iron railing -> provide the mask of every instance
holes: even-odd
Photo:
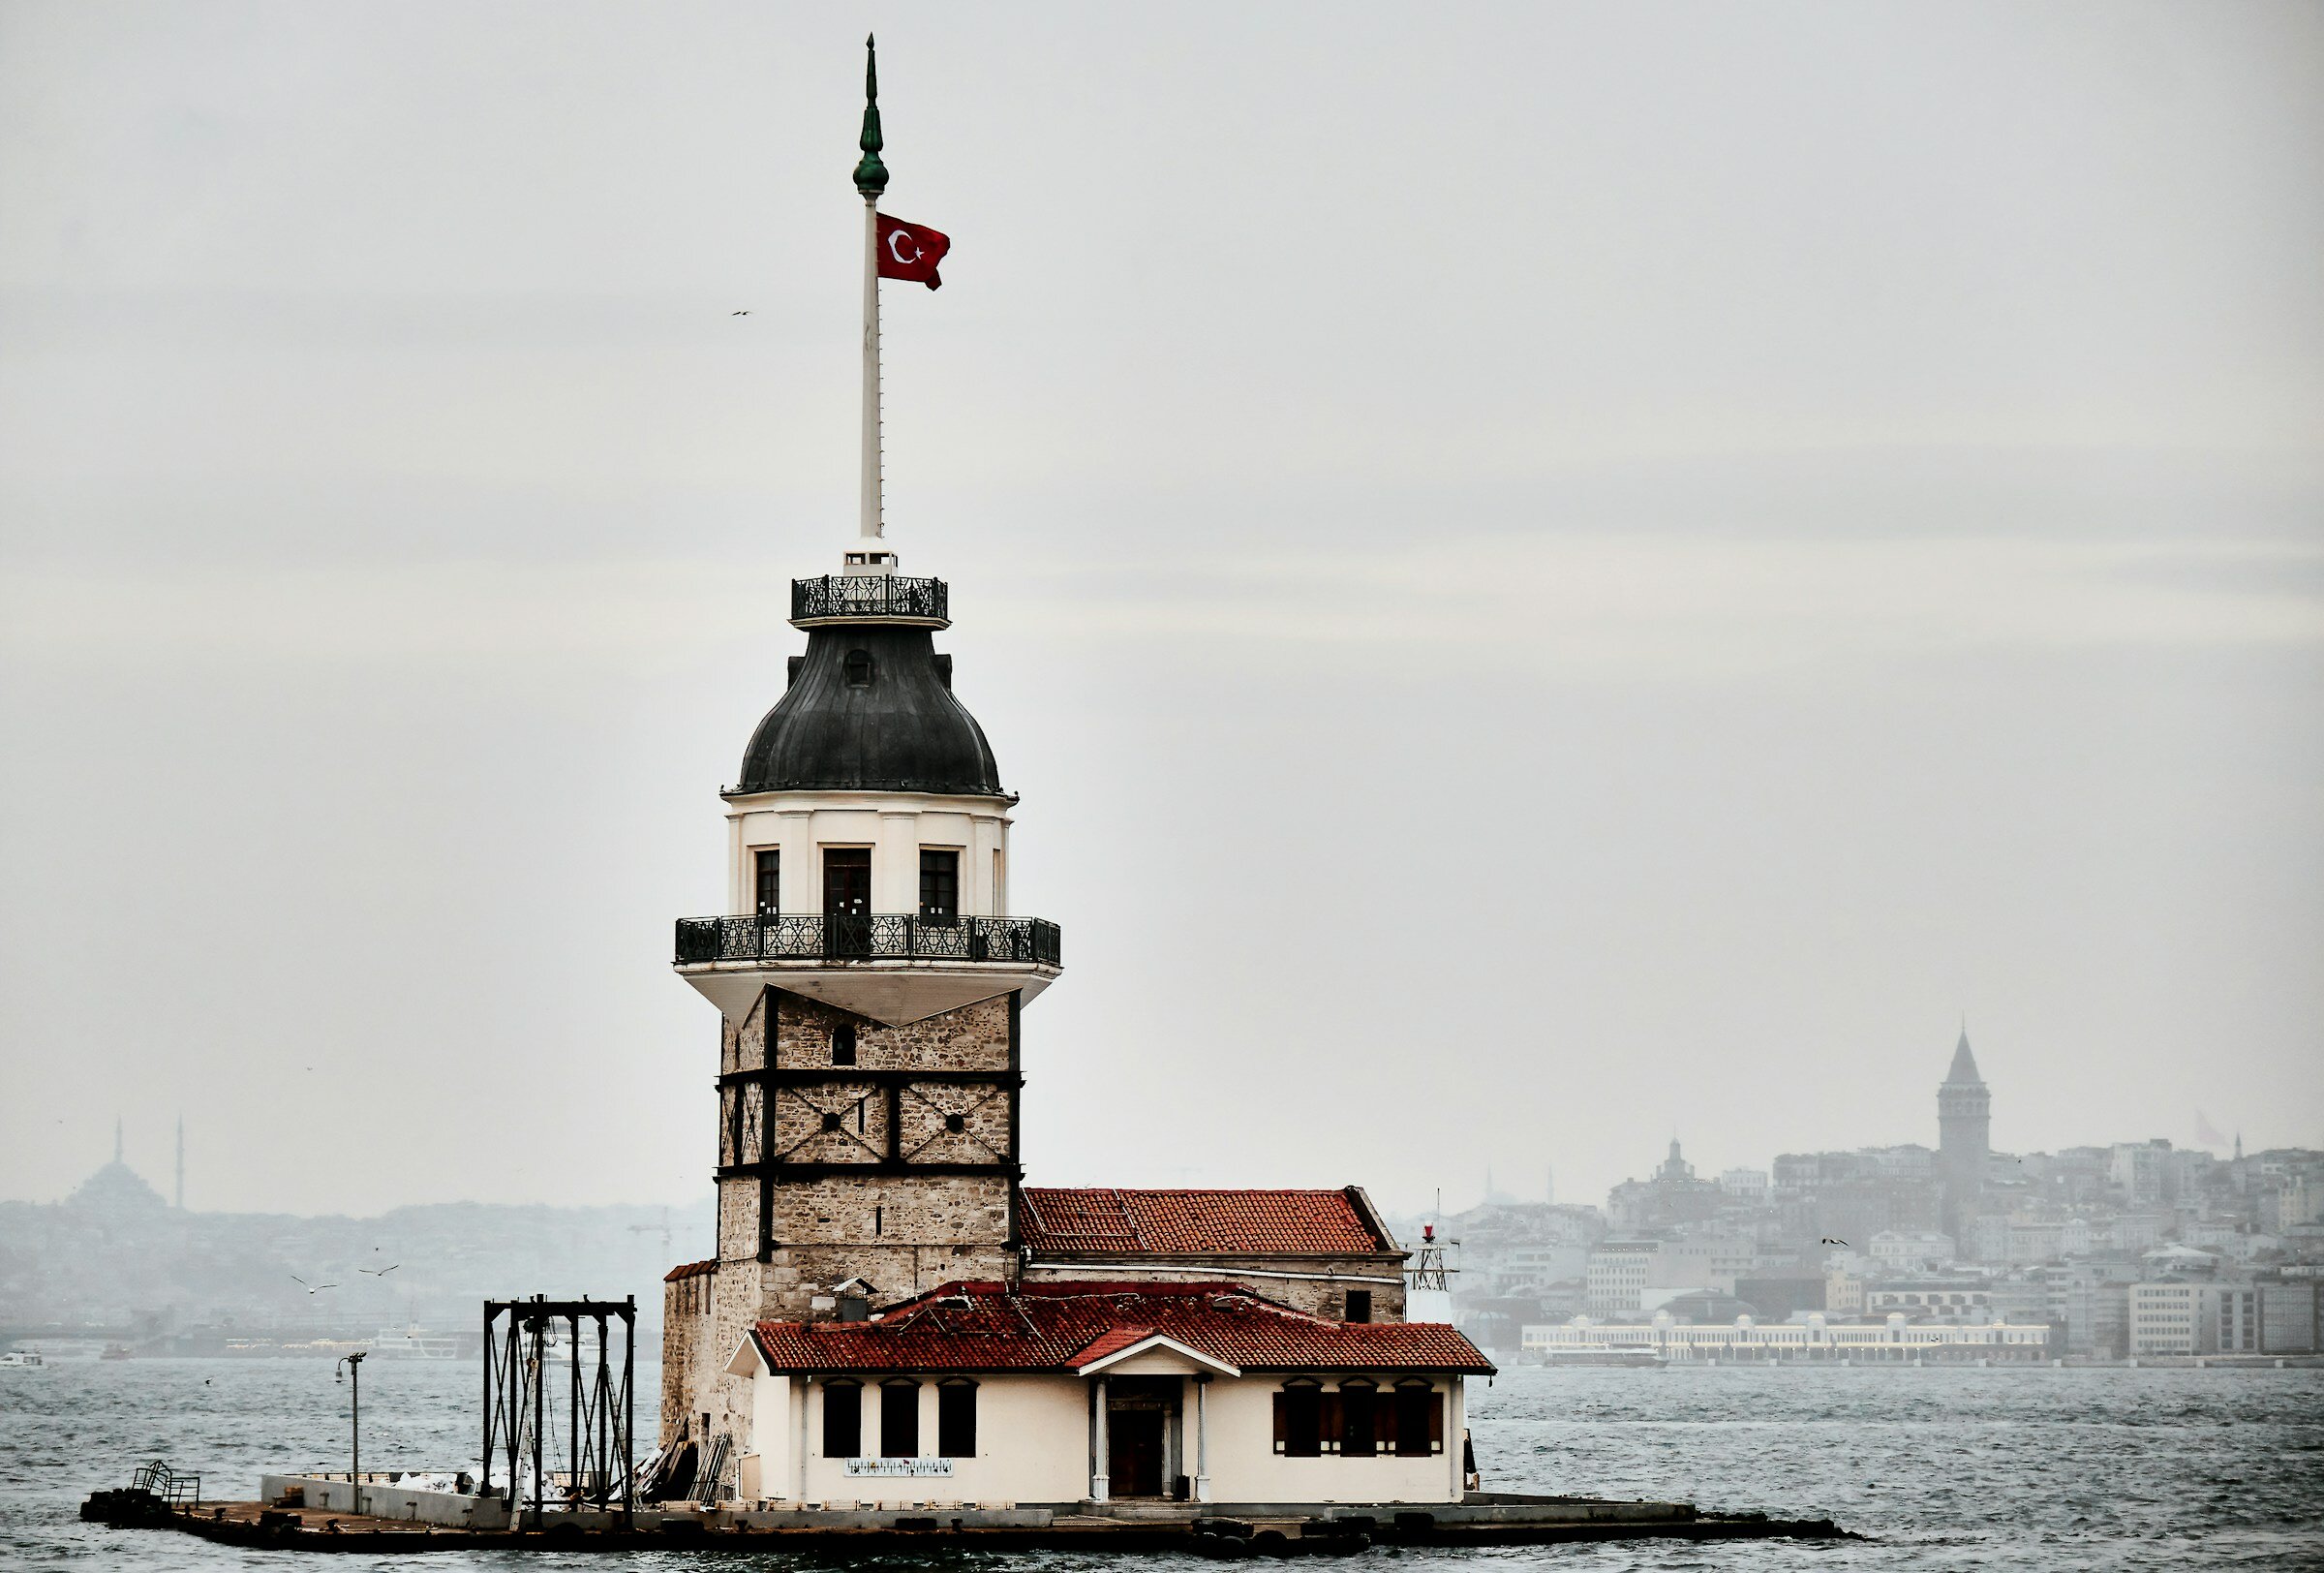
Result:
[[[175,1508],[199,1507],[200,1500],[201,1475],[176,1472],[165,1461],[155,1460],[139,1466],[133,1475],[132,1490],[145,1491]]]
[[[888,574],[826,575],[792,581],[792,621],[848,617],[904,617],[948,622],[948,587],[944,581],[932,577],[910,577]]]
[[[906,914],[817,914],[810,915],[743,915],[678,919],[676,927],[676,965],[769,960],[912,960],[1024,963],[1061,967],[1061,933],[1056,923],[1031,918],[961,916],[936,918]]]

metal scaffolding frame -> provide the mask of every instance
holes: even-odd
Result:
[[[634,1502],[634,1377],[635,1297],[620,1301],[552,1301],[537,1295],[529,1300],[483,1303],[483,1477],[478,1494],[493,1496],[496,1453],[506,1457],[506,1493],[513,1510],[529,1516],[528,1527],[540,1528],[545,1507],[616,1509],[624,1528],[631,1524]],[[552,1334],[564,1323],[567,1351],[566,1482],[551,1501],[544,1451],[548,1422],[548,1369],[556,1360]],[[584,1322],[595,1324],[596,1357],[585,1382],[582,1329]],[[610,1327],[618,1319],[625,1337],[617,1382],[610,1353]],[[528,1465],[531,1488],[529,1505],[522,1499]]]

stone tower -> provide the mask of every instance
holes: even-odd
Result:
[[[722,791],[728,827],[727,911],[677,923],[676,971],[722,1012],[716,1110],[718,1256],[674,1274],[665,1324],[664,1430],[724,1430],[723,1363],[754,1320],[831,1316],[862,1300],[901,1299],[946,1280],[1015,1280],[1019,1264],[1021,1028],[1023,1006],[1058,975],[1060,940],[1054,923],[1008,915],[1009,795],[982,729],[952,691],[952,657],[933,650],[933,634],[949,627],[947,586],[895,573],[892,552],[849,551],[842,574],[793,581],[791,623],[808,633],[805,655],[790,657],[788,688],[749,739],[737,784]]]
[[[1970,1247],[1964,1233],[1973,1220],[1989,1154],[1990,1092],[1979,1076],[1964,1025],[1946,1077],[1939,1089],[1940,1160],[1944,1227],[1964,1254]]]

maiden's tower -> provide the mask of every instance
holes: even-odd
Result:
[[[883,278],[934,285],[947,237],[879,211],[887,185],[875,78],[870,75],[855,185],[863,202],[864,280],[861,511],[835,571],[793,581],[790,623],[807,637],[721,796],[727,824],[726,911],[677,923],[676,970],[721,1013],[716,1086],[718,1255],[672,1270],[666,1287],[661,1440],[721,1469],[718,1494],[768,1501],[880,1500],[883,1476],[950,1477],[900,1495],[1026,1501],[1213,1496],[1213,1476],[1241,1500],[1458,1500],[1462,1375],[1492,1368],[1450,1326],[1404,1321],[1404,1255],[1361,1190],[1027,1189],[1019,1118],[1030,1007],[1062,972],[1059,926],[1011,909],[1010,844],[1017,805],[986,735],[956,690],[947,584],[902,572],[881,511],[878,285]]]

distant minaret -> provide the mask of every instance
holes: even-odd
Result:
[[[176,1125],[174,1204],[176,1210],[183,1212],[185,1205],[184,1180],[185,1174],[184,1118],[180,1113]]]
[[[122,1118],[117,1115],[116,1120],[116,1130],[115,1149],[113,1157],[113,1163],[120,1164],[124,1159],[123,1126]]]
[[[1990,1150],[1989,1136],[1991,1096],[1978,1072],[1964,1025],[1945,1079],[1939,1089],[1940,1158],[1944,1224],[1959,1249],[1966,1252],[1965,1231],[1973,1218]]]

